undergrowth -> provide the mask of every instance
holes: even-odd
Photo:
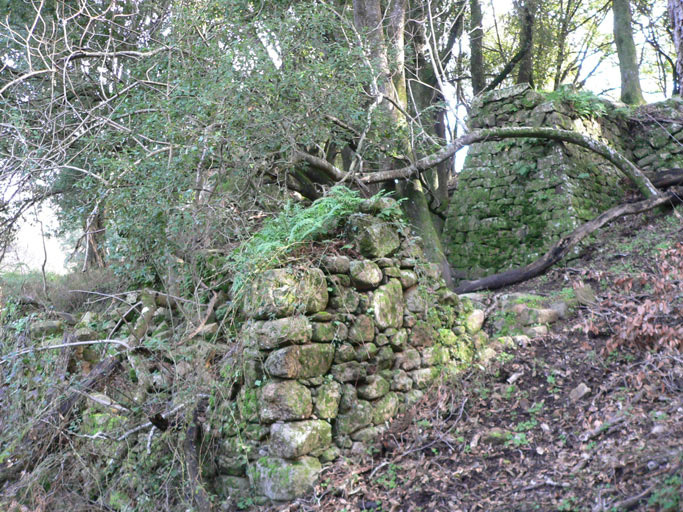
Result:
[[[92,306],[91,302],[102,297],[97,294],[111,294],[125,290],[129,283],[120,277],[115,275],[110,269],[99,269],[86,272],[77,271],[64,275],[47,273],[44,278],[40,272],[35,271],[27,273],[7,272],[0,275],[0,295],[9,300],[21,301],[25,303],[37,303],[54,310],[62,312],[73,312],[81,310],[85,306]]]
[[[683,349],[683,244],[679,242],[671,248],[660,251],[652,270],[635,275],[623,275],[613,280],[615,290],[608,293],[603,301],[591,308],[591,315],[583,322],[582,330],[593,335],[609,334],[609,339],[605,348],[606,352],[611,352],[624,346],[647,350],[668,348]]]
[[[232,292],[234,297],[238,297],[254,274],[286,263],[287,257],[295,250],[305,244],[333,235],[344,219],[357,211],[364,200],[359,193],[342,186],[336,186],[331,189],[328,195],[315,201],[308,208],[294,203],[288,203],[279,215],[266,221],[261,229],[251,238],[230,254],[228,265],[233,274]],[[382,196],[381,191],[375,198]]]
[[[547,93],[547,99],[554,102],[557,101],[566,104],[581,117],[599,117],[604,116],[607,112],[605,102],[593,93],[586,91],[577,91],[569,87],[562,87],[557,90]]]

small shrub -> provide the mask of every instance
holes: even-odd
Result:
[[[64,275],[46,274],[44,282],[41,273],[36,271],[24,274],[12,273],[6,273],[0,276],[0,288],[2,292],[3,301],[12,300],[16,303],[29,304],[33,302],[42,304],[57,311],[72,312],[80,310],[85,306],[103,297],[97,294],[113,294],[124,290],[128,283],[117,277],[108,269],[99,269],[86,272],[75,272]]]

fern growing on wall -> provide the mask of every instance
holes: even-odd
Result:
[[[321,239],[335,231],[341,221],[357,211],[363,199],[358,192],[342,186],[338,186],[331,189],[326,196],[315,201],[307,207],[292,203],[288,203],[279,215],[268,220],[258,232],[234,251],[229,258],[233,273],[232,295],[237,296],[254,274],[285,263],[287,257],[292,251],[306,243]]]

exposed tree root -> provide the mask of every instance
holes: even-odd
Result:
[[[679,203],[683,194],[683,189],[678,188],[638,202],[619,205],[604,212],[594,219],[584,224],[555,243],[543,256],[532,263],[523,267],[488,276],[477,280],[461,282],[455,289],[455,293],[466,293],[484,290],[491,290],[528,280],[539,275],[566,256],[572,248],[589,235],[606,224],[622,216],[641,213],[668,203]]]

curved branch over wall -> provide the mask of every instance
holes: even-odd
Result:
[[[602,156],[618,168],[623,174],[629,178],[646,198],[657,196],[658,190],[636,165],[619,153],[603,143],[573,131],[542,127],[510,127],[506,128],[493,128],[476,130],[460,137],[437,153],[421,159],[408,166],[397,169],[372,173],[360,178],[363,183],[375,183],[399,179],[406,179],[435,166],[451,157],[458,151],[464,147],[478,142],[495,141],[511,138],[540,138],[572,143],[590,150]]]

